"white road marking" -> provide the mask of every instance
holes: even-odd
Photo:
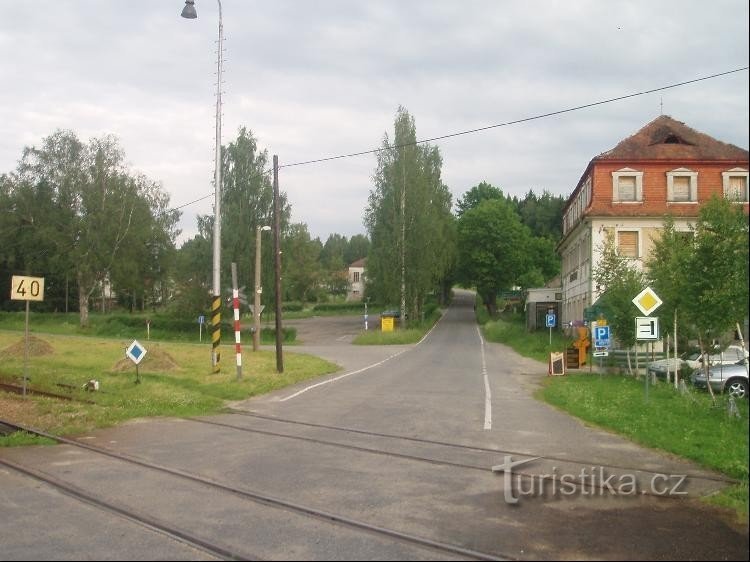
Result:
[[[485,353],[485,347],[483,338],[479,326],[476,327],[481,346],[482,371],[485,389],[485,405],[484,428],[486,430],[490,430],[492,426],[492,416],[491,397],[491,393],[487,371]]]
[[[414,349],[427,339],[427,338],[447,314],[447,311],[425,335],[423,338],[412,347],[405,349],[386,358],[376,363],[369,365],[357,370],[308,386],[293,394],[285,398],[279,399],[280,402],[284,402],[292,399],[310,390],[348,377],[357,374],[361,373],[375,367],[377,367],[406,352]]]

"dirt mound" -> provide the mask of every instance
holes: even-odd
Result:
[[[29,337],[29,357],[33,357],[54,354],[54,349],[51,344],[35,336],[31,335]],[[0,352],[0,357],[15,358],[23,358],[25,353],[26,346],[24,337],[16,343],[9,346]]]
[[[178,370],[179,366],[169,353],[157,347],[148,350],[146,355],[139,364],[139,371],[147,370],[151,372],[160,371],[171,371]],[[130,359],[126,357],[116,363],[112,370],[114,372],[135,371],[135,365]]]

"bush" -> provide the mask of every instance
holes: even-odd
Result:
[[[318,312],[337,311],[364,311],[364,303],[360,301],[352,301],[348,302],[338,302],[320,303],[314,306],[313,310]]]
[[[296,341],[297,329],[293,327],[288,327],[286,328],[282,328],[282,335],[283,333],[282,341],[288,343]],[[275,328],[261,328],[261,340],[265,342],[275,342],[276,338],[276,332]]]

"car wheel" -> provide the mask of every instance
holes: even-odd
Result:
[[[732,379],[727,382],[725,388],[726,392],[731,396],[738,398],[748,398],[748,381],[740,379]]]

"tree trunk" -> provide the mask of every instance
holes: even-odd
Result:
[[[713,404],[716,405],[716,399],[712,388],[710,383],[709,372],[709,367],[708,354],[705,353],[704,349],[703,338],[699,334],[699,343],[701,354],[702,360],[702,364],[701,368],[703,369],[706,379],[706,384],[712,400]]]
[[[79,301],[79,310],[80,328],[86,328],[89,326],[89,295],[87,289],[83,285],[80,274],[78,281]]]
[[[681,362],[679,361],[678,348],[677,315],[677,311],[675,308],[674,315],[674,347],[675,369],[675,377],[674,381],[675,385],[675,390],[679,389],[679,373],[681,369]]]

